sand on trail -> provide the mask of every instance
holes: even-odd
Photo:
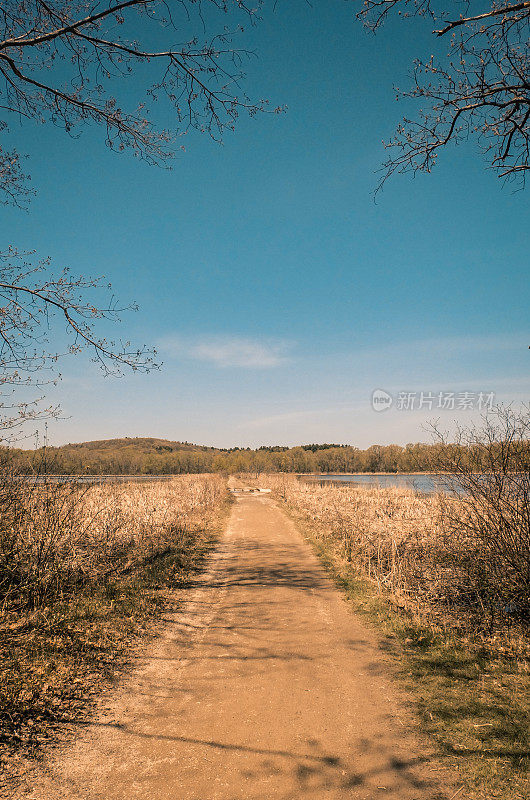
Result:
[[[227,528],[204,574],[198,577],[181,611],[166,614],[161,635],[142,657],[138,668],[91,723],[78,727],[73,737],[41,768],[28,775],[21,796],[28,800],[285,800],[369,800],[386,797],[396,800],[435,800],[453,795],[428,747],[418,735],[374,633],[356,618],[291,520],[269,496],[243,493],[236,497]]]

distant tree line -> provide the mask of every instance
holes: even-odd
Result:
[[[364,450],[351,445],[303,445],[290,448],[282,446],[264,446],[257,449],[241,448],[220,449],[194,446],[187,443],[164,443],[159,440],[130,439],[41,448],[35,450],[9,449],[9,453],[18,468],[25,472],[47,472],[51,474],[83,474],[88,475],[109,474],[150,475],[221,472],[227,473],[242,472],[254,473],[269,472],[304,473],[396,472],[429,471],[439,462],[440,449],[458,446],[442,444],[373,445]],[[465,448],[461,451],[465,459]]]

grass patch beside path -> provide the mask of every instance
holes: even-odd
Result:
[[[374,584],[356,573],[340,554],[333,539],[299,515],[287,509],[340,589],[345,593],[355,611],[374,626],[382,636],[382,647],[390,656],[398,677],[412,700],[424,730],[437,744],[441,758],[465,785],[457,796],[463,800],[526,800],[530,795],[530,664],[523,659],[509,658],[485,649],[479,643],[458,641],[446,633],[423,624],[410,613],[395,608],[390,598],[380,594]]]
[[[0,794],[16,792],[17,777],[26,759],[39,758],[68,723],[86,720],[94,709],[97,698],[128,670],[133,661],[131,656],[142,639],[156,635],[161,609],[178,608],[181,602],[178,592],[186,587],[192,577],[204,567],[206,559],[223,529],[232,500],[228,495],[225,503],[210,519],[207,529],[179,532],[169,550],[141,567],[104,583],[86,583],[71,594],[3,628],[0,655]]]

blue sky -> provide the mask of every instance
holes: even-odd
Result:
[[[354,3],[282,3],[241,41],[259,54],[247,65],[247,92],[288,107],[286,114],[243,118],[222,146],[190,132],[170,171],[149,167],[130,156],[113,154],[105,148],[101,131],[87,129],[77,141],[51,126],[24,125],[14,131],[19,150],[30,154],[29,168],[37,194],[28,213],[2,208],[2,241],[53,259],[81,274],[106,275],[120,300],[136,299],[141,311],[124,318],[123,336],[157,346],[164,364],[160,372],[105,380],[87,359],[63,361],[63,381],[49,396],[62,404],[65,419],[50,426],[50,438],[57,443],[118,436],[156,436],[221,446],[334,441],[358,444],[428,440],[422,426],[430,418],[470,420],[469,411],[374,411],[369,400],[376,387],[391,392],[495,392],[498,400],[515,403],[529,398],[528,259],[530,232],[528,194],[503,185],[485,166],[474,144],[446,150],[432,176],[395,176],[373,202],[383,153],[382,143],[408,108],[395,100],[393,85],[406,86],[413,57],[433,51],[428,22],[391,23],[375,38],[353,19]],[[160,110],[164,122],[170,123],[170,110]]]

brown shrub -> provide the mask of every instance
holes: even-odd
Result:
[[[81,582],[101,580],[149,559],[169,548],[192,528],[205,525],[208,515],[217,509],[226,494],[225,483],[219,476],[184,476],[161,482],[110,484],[83,486],[73,482],[38,481],[15,475],[4,468],[0,474],[0,601],[2,609],[33,608],[70,590]]]

